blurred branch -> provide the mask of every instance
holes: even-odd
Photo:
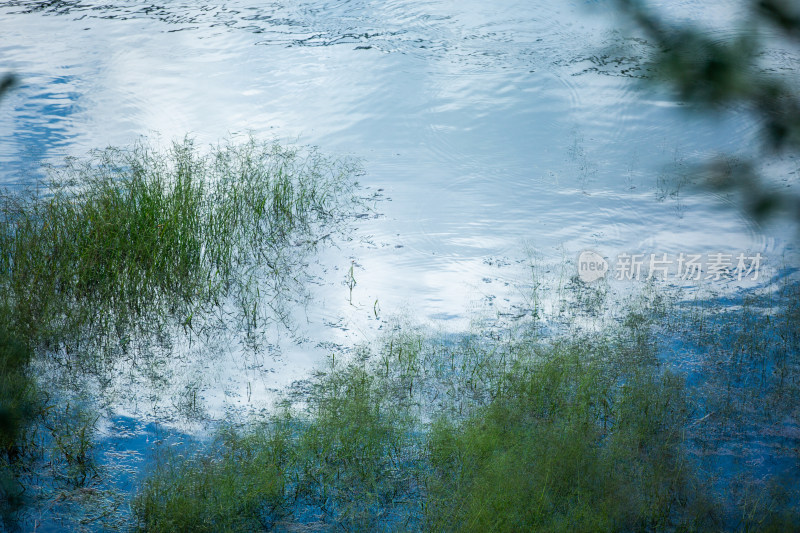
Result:
[[[621,9],[659,50],[652,59],[657,82],[669,85],[676,89],[682,100],[696,104],[696,108],[722,112],[734,104],[751,110],[759,121],[764,142],[760,158],[765,160],[771,157],[800,154],[800,97],[796,88],[760,69],[757,61],[761,48],[755,32],[738,35],[729,42],[713,41],[706,30],[688,25],[679,26],[669,25],[649,10],[642,0],[616,0]],[[763,181],[752,161],[734,168],[718,161],[703,170],[706,184],[718,190],[738,191],[742,198],[742,206],[754,217],[761,218],[787,211],[800,222],[800,197],[790,193],[779,194]],[[749,27],[771,27],[786,38],[788,45],[800,44],[800,9],[790,0],[751,0]]]
[[[4,74],[0,79],[0,98],[9,90],[15,86],[17,82],[16,77],[12,74]]]
[[[776,26],[782,29],[789,37],[800,40],[800,6],[795,2],[791,2],[787,0],[761,0],[756,3],[757,8],[763,17],[771,22]]]

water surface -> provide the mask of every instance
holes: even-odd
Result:
[[[606,2],[446,1],[441,0],[261,2],[238,0],[216,5],[188,1],[157,4],[130,0],[107,4],[88,1],[9,1],[0,6],[0,65],[18,75],[22,84],[3,101],[0,117],[0,182],[14,187],[35,182],[40,166],[110,145],[126,146],[142,136],[168,141],[191,134],[202,146],[248,134],[319,146],[326,153],[363,159],[365,196],[375,196],[374,210],[357,220],[353,234],[314,260],[311,304],[297,311],[298,330],[269,340],[282,349],[264,364],[219,363],[205,387],[208,405],[250,402],[252,380],[266,391],[301,376],[334,346],[373,339],[387,315],[400,312],[457,329],[466,327],[474,309],[512,307],[528,281],[527,260],[533,255],[546,273],[588,248],[612,258],[619,253],[760,253],[778,263],[786,246],[786,234],[763,232],[725,200],[710,193],[674,188],[695,164],[721,152],[749,155],[757,143],[758,123],[737,109],[717,120],[688,112],[665,91],[639,89],[649,44],[624,27]],[[695,2],[660,2],[671,18],[712,24],[720,40],[732,38],[740,13],[737,1]],[[351,264],[356,282],[351,294],[346,282]]]

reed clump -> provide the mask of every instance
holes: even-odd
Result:
[[[150,471],[133,500],[134,519],[139,530],[303,530],[326,531],[781,531],[797,529],[796,404],[798,284],[788,281],[777,291],[758,291],[744,295],[739,305],[713,300],[688,302],[652,286],[596,319],[597,302],[574,297],[576,304],[590,307],[592,320],[581,326],[543,328],[537,315],[510,328],[492,329],[480,324],[470,333],[440,335],[420,326],[397,323],[375,345],[332,355],[327,365],[288,392],[278,414],[221,432],[213,448],[198,448],[190,455],[168,454]],[[244,486],[270,486],[269,496],[230,499],[248,506],[208,504],[204,495],[213,487],[234,486],[239,479]],[[583,286],[567,285],[568,291],[585,290]]]
[[[182,458],[172,453],[152,470],[133,501],[134,513],[140,530],[261,530],[436,531],[576,531],[701,528],[713,525],[714,504],[693,472],[683,447],[683,428],[690,413],[682,378],[659,367],[650,348],[632,337],[625,326],[624,331],[564,340],[494,338],[477,335],[460,339],[424,337],[419,331],[397,330],[375,349],[362,351],[346,360],[333,359],[294,395],[289,395],[279,414],[256,424],[222,431],[216,446]],[[228,497],[225,487],[270,487],[247,492],[253,496]]]
[[[118,362],[137,364],[136,355],[123,360],[132,344],[140,347],[152,342],[169,344],[174,333],[182,328],[191,335],[219,315],[235,330],[254,327],[257,320],[283,320],[281,301],[302,289],[303,258],[326,236],[343,228],[357,201],[354,195],[359,167],[357,161],[327,158],[313,150],[251,140],[224,144],[203,151],[188,138],[165,149],[142,142],[129,149],[107,148],[48,170],[48,180],[26,190],[6,190],[0,196],[0,517],[9,529],[30,523],[37,509],[96,509],[96,523],[118,518],[118,505],[100,501],[108,495],[95,449],[96,401],[80,377],[120,368]],[[44,368],[49,387],[41,387],[35,373]],[[70,386],[54,385],[65,374]],[[145,369],[154,362],[152,356],[141,364]]]
[[[128,150],[110,148],[92,153],[88,160],[68,160],[63,167],[52,169],[47,183],[25,193],[7,192],[0,199],[0,318],[17,336],[33,346],[61,345],[78,337],[86,341],[113,332],[142,329],[171,318],[189,326],[196,317],[230,297],[239,302],[254,302],[256,290],[255,275],[269,278],[277,290],[298,273],[290,271],[293,259],[317,243],[324,224],[333,224],[353,198],[354,176],[359,170],[353,161],[327,159],[316,152],[250,140],[246,143],[217,146],[204,155],[189,139],[163,150],[141,143]]]

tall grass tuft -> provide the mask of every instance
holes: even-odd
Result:
[[[351,199],[357,167],[353,162],[328,160],[317,153],[251,140],[243,144],[218,146],[205,155],[188,139],[164,151],[141,143],[129,150],[111,148],[93,153],[87,161],[68,160],[65,166],[52,170],[49,182],[24,194],[6,192],[0,199],[0,315],[10,330],[33,346],[59,345],[71,340],[90,340],[111,332],[146,328],[169,318],[190,326],[193,319],[230,296],[239,302],[253,302],[257,289],[252,280],[256,274],[265,276],[279,292],[295,274],[291,259],[316,244],[322,224],[331,223]]]
[[[698,504],[706,497],[692,486],[693,480],[683,450],[681,429],[687,414],[682,383],[678,377],[649,368],[630,368],[616,376],[595,353],[578,346],[562,346],[540,354],[540,359],[514,374],[507,391],[476,415],[460,423],[441,418],[433,427],[428,445],[431,464],[426,511],[429,531],[604,531],[659,530],[709,524],[704,515],[688,507],[687,502]]]
[[[117,498],[101,481],[102,471],[95,454],[96,400],[81,386],[37,388],[34,369],[59,367],[68,380],[81,381],[76,376],[113,368],[124,357],[133,362],[150,340],[168,345],[171,333],[182,326],[188,333],[199,329],[216,314],[237,320],[231,327],[253,329],[259,320],[284,320],[282,302],[301,288],[302,259],[326,236],[340,228],[354,204],[356,161],[327,159],[312,149],[289,148],[252,139],[240,144],[227,143],[201,152],[190,139],[174,143],[167,150],[141,142],[128,150],[113,148],[92,152],[86,160],[68,159],[63,166],[49,169],[49,180],[25,191],[4,191],[0,196],[0,514],[6,526],[34,524],[36,511],[66,517],[77,507],[95,524],[106,524],[119,519]],[[149,359],[142,365],[144,373],[159,362]]]
[[[568,339],[465,338],[460,342],[423,336],[419,330],[394,330],[376,350],[361,350],[343,363],[341,354],[307,382],[280,415],[260,424],[222,433],[223,446],[200,452],[190,460],[169,456],[151,472],[133,502],[140,530],[184,530],[447,531],[567,531],[701,529],[715,526],[715,505],[693,471],[684,449],[683,432],[690,410],[681,378],[658,367],[650,346],[625,326],[618,331]],[[271,488],[234,497],[225,492],[229,486]],[[248,516],[248,524],[235,522]]]

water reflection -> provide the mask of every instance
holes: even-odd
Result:
[[[755,138],[755,125],[741,112],[720,125],[686,116],[667,93],[636,91],[633,81],[646,73],[640,62],[650,50],[647,41],[623,37],[601,5],[591,9],[561,2],[389,1],[228,2],[221,6],[191,2],[159,4],[131,0],[109,4],[81,1],[10,1],[0,8],[5,35],[0,54],[25,84],[3,103],[0,119],[0,181],[7,184],[27,180],[20,172],[109,145],[129,145],[141,135],[160,135],[167,140],[192,134],[200,145],[247,133],[319,145],[325,152],[354,154],[365,159],[367,194],[384,188],[375,216],[359,219],[353,235],[316,259],[319,284],[314,287],[314,307],[297,312],[305,326],[299,337],[335,344],[368,338],[381,324],[373,312],[375,301],[385,311],[409,308],[422,319],[444,318],[462,328],[477,301],[511,302],[520,295],[516,283],[526,275],[526,245],[538,250],[545,270],[588,247],[615,256],[618,252],[703,253],[720,249],[778,251],[783,247],[780,235],[770,241],[734,210],[717,210],[714,196],[666,189],[695,163],[721,151],[746,153]],[[720,26],[731,23],[734,2],[699,3],[686,1],[662,6],[671,14],[687,13]],[[312,362],[320,358],[289,340],[277,365],[285,382],[308,370],[300,361]],[[343,279],[353,260],[357,283],[351,303]]]

